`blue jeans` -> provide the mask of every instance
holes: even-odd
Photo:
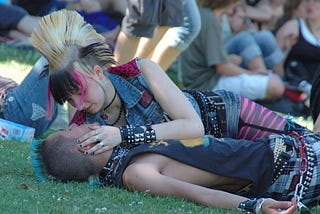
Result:
[[[183,2],[184,16],[184,25],[180,27],[173,27],[169,29],[166,33],[163,38],[169,45],[170,46],[175,48],[180,52],[184,51],[190,44],[198,34],[200,32],[201,26],[201,20],[199,10],[197,4],[195,0],[184,0]]]
[[[264,30],[257,32],[243,31],[237,34],[233,37],[225,44],[228,54],[235,54],[241,56],[243,59],[242,67],[247,68],[248,64],[254,57],[261,56],[264,61],[266,68],[271,69],[276,65],[281,62],[284,58],[284,56],[277,43],[275,38],[271,32],[266,30]]]
[[[40,77],[41,72],[44,70],[47,65],[47,61],[42,57],[36,63],[32,69],[20,85],[11,91],[6,94],[3,102],[3,109],[1,117],[7,120],[35,128],[35,137],[42,135],[50,126],[54,120],[57,116],[58,110],[57,105],[52,98],[53,106],[53,112],[51,120],[46,119],[47,99],[48,77]]]

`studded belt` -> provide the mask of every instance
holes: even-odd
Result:
[[[194,97],[197,102],[200,109],[201,116],[203,124],[204,124],[205,132],[206,135],[213,135],[216,137],[225,137],[227,136],[226,119],[226,115],[225,104],[220,96],[213,92],[209,91],[204,92],[192,90],[186,90],[184,91],[190,94],[190,95]]]

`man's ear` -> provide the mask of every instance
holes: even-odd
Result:
[[[103,70],[99,65],[95,65],[93,68],[94,73],[96,74],[99,79],[102,79],[104,77]]]

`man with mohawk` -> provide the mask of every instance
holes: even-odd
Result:
[[[48,77],[40,75],[42,72],[48,69],[48,63],[42,56],[36,63],[28,74],[20,84],[17,84],[14,80],[0,76],[0,118],[30,127],[35,128],[35,137],[40,136],[48,130],[51,126],[58,114],[58,106],[55,102],[51,103],[51,107],[53,114],[50,120],[46,118],[46,113],[47,105],[46,98],[47,94],[45,93],[48,87]]]
[[[111,150],[95,155],[85,155],[85,149],[76,144],[77,137],[90,132],[92,124],[85,124],[80,126],[72,125],[69,129],[52,134],[45,141],[33,141],[31,155],[32,165],[38,178],[42,183],[53,179],[64,182],[72,181],[87,182],[104,186],[114,186],[136,191],[149,193],[158,196],[172,196],[195,202],[206,206],[233,209],[238,208],[246,213],[296,213],[295,202],[289,203],[290,199],[295,198],[299,207],[307,211],[305,205],[311,208],[318,205],[320,197],[320,163],[320,136],[307,130],[300,135],[296,133],[289,135],[272,135],[268,138],[251,141],[226,138],[222,139],[199,139],[184,141],[167,140],[136,146],[124,143]],[[86,146],[91,147],[96,144]]]

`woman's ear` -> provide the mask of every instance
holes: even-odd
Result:
[[[95,65],[93,68],[94,73],[98,76],[99,79],[102,79],[104,77],[103,70],[99,65]]]

